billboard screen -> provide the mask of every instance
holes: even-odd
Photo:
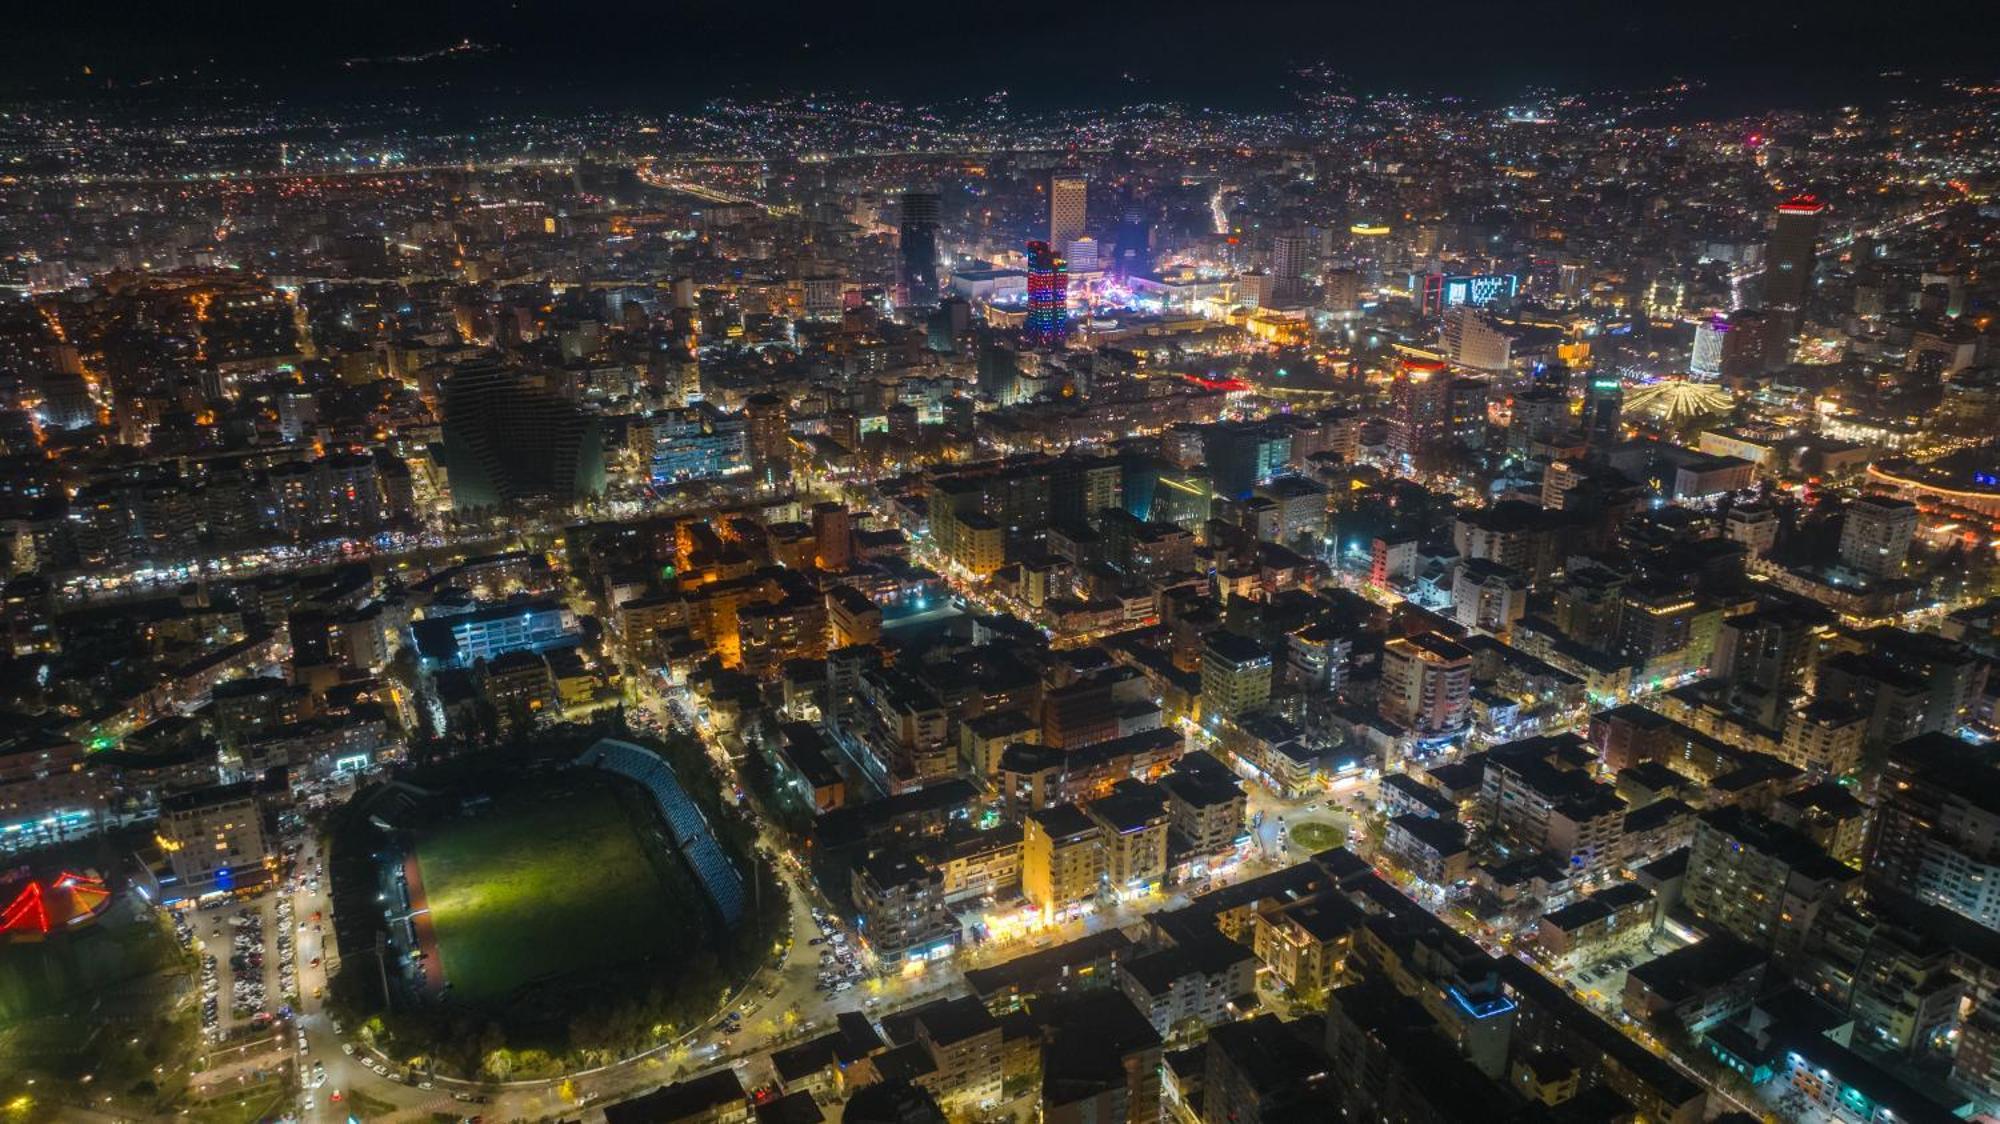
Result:
[[[1513,274],[1462,276],[1431,274],[1425,278],[1423,289],[1423,312],[1428,315],[1441,314],[1445,309],[1460,305],[1483,307],[1516,295],[1519,287],[1518,276]]]

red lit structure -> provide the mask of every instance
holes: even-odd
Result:
[[[1250,390],[1250,385],[1243,380],[1235,378],[1213,379],[1191,374],[1181,376],[1187,381],[1195,385],[1212,391],[1235,392]]]
[[[1414,464],[1415,458],[1449,440],[1453,434],[1453,396],[1457,381],[1449,377],[1447,365],[1441,361],[1410,357],[1402,360],[1391,386],[1392,405],[1391,436],[1393,448],[1409,463]]]
[[[92,876],[65,871],[44,884],[28,879],[0,912],[0,937],[9,940],[41,940],[52,932],[67,930],[94,921],[110,902],[111,893],[102,880]]]
[[[1790,339],[1797,334],[1803,313],[1813,288],[1817,243],[1826,203],[1813,194],[1799,194],[1778,205],[1775,222],[1766,249],[1762,294],[1765,309],[1777,317],[1774,340],[1781,341],[1780,355],[1788,353]]]

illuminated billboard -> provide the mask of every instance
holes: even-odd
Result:
[[[1422,312],[1426,315],[1436,315],[1453,306],[1465,305],[1483,307],[1517,295],[1519,285],[1518,276],[1513,274],[1456,276],[1434,273],[1426,276],[1423,287]]]

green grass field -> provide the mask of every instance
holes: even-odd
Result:
[[[587,968],[603,968],[687,947],[702,925],[701,903],[691,882],[672,867],[673,857],[647,853],[652,845],[606,781],[584,777],[564,778],[565,793],[549,797],[538,791],[505,795],[470,818],[450,818],[427,829],[418,842],[417,855],[451,995],[469,1001],[500,999],[528,984]]]
[[[1289,835],[1292,841],[1310,852],[1317,853],[1346,843],[1345,833],[1337,826],[1320,822],[1308,822],[1298,824],[1290,828]]]

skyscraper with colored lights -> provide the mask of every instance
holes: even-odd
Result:
[[[1067,265],[1064,258],[1046,242],[1032,241],[1027,244],[1028,274],[1028,312],[1024,327],[1024,337],[1031,346],[1061,347],[1067,335]]]

